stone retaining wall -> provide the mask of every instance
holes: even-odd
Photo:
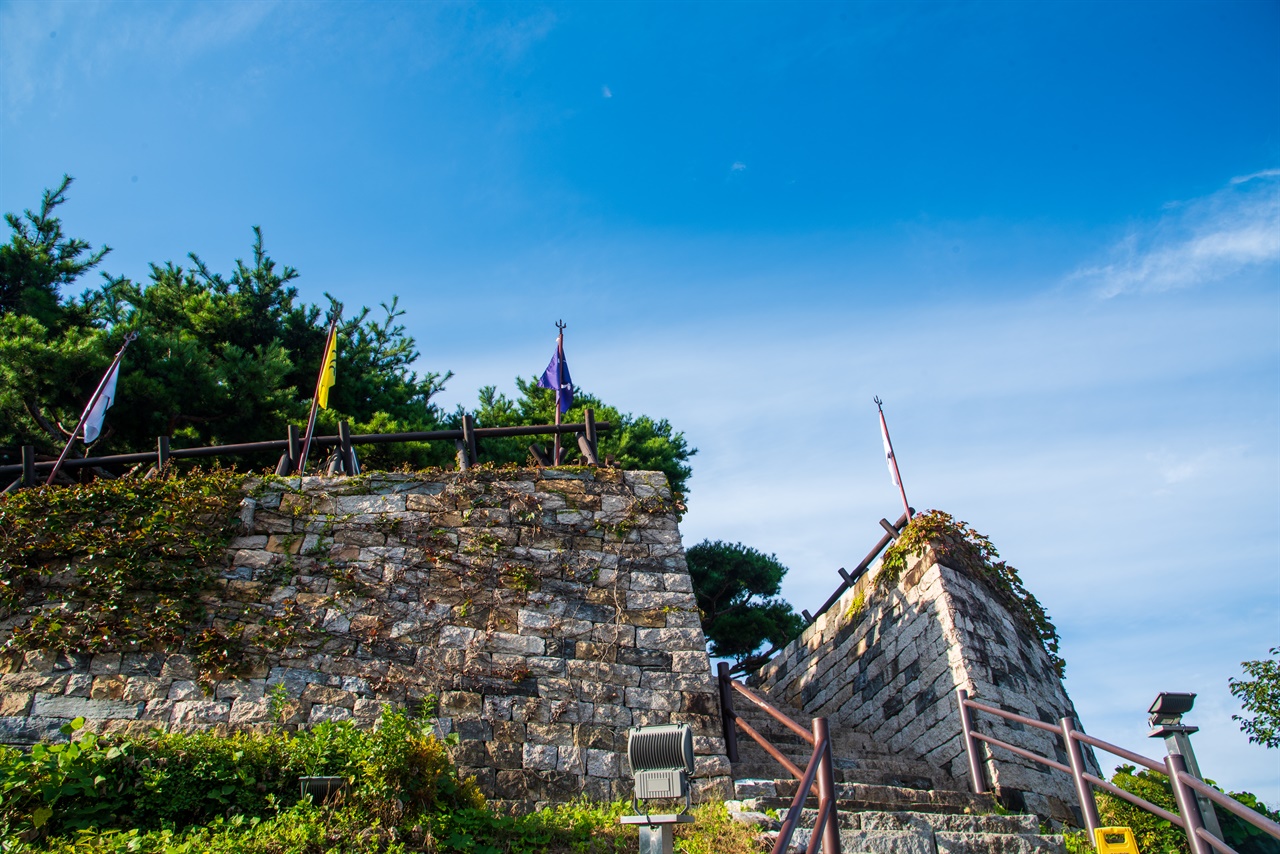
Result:
[[[270,480],[253,485],[241,508],[242,536],[232,542],[218,584],[205,598],[213,629],[254,642],[266,654],[243,662],[235,678],[211,678],[192,652],[70,655],[36,651],[0,662],[0,741],[22,744],[57,737],[60,725],[83,716],[96,731],[135,732],[151,729],[300,727],[331,719],[373,724],[383,703],[416,705],[429,695],[439,696],[439,729],[459,735],[454,757],[491,798],[526,806],[585,794],[602,800],[628,796],[631,784],[625,758],[627,727],[685,721],[695,728],[696,796],[732,797],[715,691],[669,488],[662,473],[520,469],[454,473]],[[24,612],[0,622],[0,640],[32,614]]]
[[[834,732],[845,726],[869,735],[897,753],[920,757],[951,776],[955,789],[970,788],[956,693],[959,687],[986,704],[1054,725],[1063,717],[1077,715],[1045,650],[1024,624],[1014,618],[986,583],[965,572],[940,564],[931,551],[909,563],[898,584],[883,592],[875,587],[876,566],[796,639],[755,674],[755,681],[772,696],[789,701],[809,715],[829,717]],[[1046,817],[1082,824],[1070,776],[999,749],[993,759],[987,748],[985,766],[988,780],[1006,803]],[[975,729],[1066,764],[1067,758],[1059,738],[1043,731],[975,712]],[[1085,756],[1094,774],[1100,773],[1090,751]]]

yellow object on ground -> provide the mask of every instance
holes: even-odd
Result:
[[[1127,827],[1105,827],[1095,829],[1095,841],[1098,854],[1140,854],[1134,835],[1131,829]]]

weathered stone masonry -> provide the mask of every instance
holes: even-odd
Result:
[[[0,740],[19,744],[52,737],[67,719],[84,716],[94,730],[123,732],[216,727],[246,729],[344,719],[371,725],[384,703],[415,705],[428,695],[439,696],[439,728],[459,735],[455,758],[492,799],[528,804],[585,794],[597,798],[623,798],[631,789],[624,754],[627,727],[684,721],[694,726],[699,798],[731,794],[714,687],[670,492],[661,473],[521,469],[433,475],[376,475],[350,479],[298,478],[256,484],[242,506],[243,535],[230,544],[219,587],[205,596],[213,627],[276,647],[237,677],[203,682],[190,652],[63,655],[36,651],[6,662],[0,680]],[[1,638],[31,614],[16,614],[0,624]]]
[[[846,727],[869,735],[897,753],[920,757],[951,776],[955,789],[969,788],[956,693],[959,687],[989,705],[1052,724],[1076,713],[1044,648],[1024,623],[1014,617],[987,583],[966,572],[940,564],[929,549],[910,563],[897,584],[882,592],[876,589],[876,566],[796,639],[757,672],[755,679],[771,696],[786,700],[812,716],[828,716],[834,732]],[[1006,800],[1042,816],[1081,823],[1070,777],[1002,750],[993,757],[988,749],[985,765],[988,780]],[[976,729],[1066,764],[1067,760],[1059,740],[1045,732],[975,713]],[[1085,753],[1093,774],[1100,774],[1091,752]]]

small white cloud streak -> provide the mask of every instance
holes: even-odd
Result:
[[[606,86],[602,86],[602,97],[606,99],[610,99],[614,96],[609,86],[605,85]]]
[[[1210,196],[1182,204],[1173,204],[1169,213],[1153,226],[1134,229],[1113,247],[1109,263],[1086,266],[1073,273],[1068,280],[1090,283],[1101,297],[1110,298],[1126,293],[1154,293],[1197,287],[1218,281],[1247,269],[1280,261],[1280,169],[1270,169],[1232,179],[1228,186]]]
[[[741,172],[746,171],[747,167],[746,164],[740,161],[736,161],[731,165],[730,170],[733,172]]]

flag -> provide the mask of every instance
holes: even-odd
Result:
[[[106,410],[113,404],[116,396],[116,387],[119,369],[118,359],[112,366],[108,374],[104,379],[101,386],[101,392],[82,416],[81,423],[83,427],[82,433],[84,444],[90,444],[98,438],[101,432]]]
[[[891,479],[895,486],[901,487],[901,482],[895,457],[889,437],[886,423],[882,410],[880,413],[880,424],[884,449],[887,463]]]
[[[320,377],[317,389],[317,403],[319,408],[327,409],[329,391],[336,381],[336,326],[331,332],[328,339],[323,359]]]
[[[557,346],[550,363],[537,382],[540,387],[557,391],[557,398],[560,404],[559,408],[561,413],[567,412],[572,404],[574,390],[561,343],[557,340]]]

